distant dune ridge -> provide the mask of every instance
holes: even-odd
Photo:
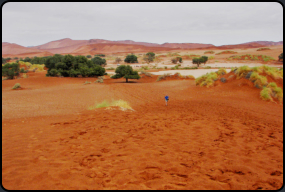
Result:
[[[167,43],[161,44],[142,42],[136,42],[131,40],[113,41],[100,39],[80,40],[73,40],[69,38],[66,38],[58,40],[52,41],[41,45],[35,46],[31,46],[25,47],[14,43],[2,42],[2,56],[21,56],[19,55],[28,56],[44,56],[56,54],[71,54],[76,55],[81,54],[83,55],[101,53],[122,53],[137,52],[160,51],[167,51],[185,49],[204,49],[208,48],[215,49],[222,49],[245,48],[255,48],[266,46],[279,45],[283,45],[283,41],[276,42],[268,41],[257,41],[239,44],[229,45],[215,46],[211,44],[189,43]]]

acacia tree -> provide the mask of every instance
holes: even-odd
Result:
[[[278,56],[279,60],[278,58],[279,61],[283,60],[283,52]]]
[[[193,58],[192,61],[193,64],[197,64],[198,68],[199,66],[201,63],[201,62],[200,58]]]
[[[140,79],[140,76],[139,76],[137,71],[133,71],[132,67],[128,65],[122,65],[118,67],[117,67],[115,71],[116,74],[112,76],[111,77],[111,78],[116,79],[124,77],[126,79],[126,83],[128,83],[128,79]]]
[[[138,63],[137,56],[136,56],[132,54],[131,55],[127,55],[124,61],[124,62],[129,63]]]
[[[208,60],[208,57],[207,56],[203,56],[199,58],[204,58],[202,59],[201,59],[201,63],[204,63],[205,66],[205,64]]]

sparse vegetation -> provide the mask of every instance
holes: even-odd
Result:
[[[213,72],[209,73],[208,73],[199,77],[195,80],[196,84],[196,85],[205,86],[208,88],[208,87],[212,87],[214,84],[214,80],[215,82],[218,78],[218,77],[217,73]]]
[[[225,54],[234,54],[238,52],[232,51],[223,51],[218,53],[214,54],[216,55]]]
[[[21,88],[21,85],[18,83],[16,83],[13,87],[12,89],[16,89]]]
[[[264,47],[266,48],[260,48],[256,50],[258,51],[271,50],[270,48]]]
[[[84,83],[84,85],[89,84],[91,84],[91,82],[87,81]]]
[[[126,109],[133,110],[128,102],[123,100],[113,100],[111,103],[106,100],[105,100],[101,103],[96,104],[93,106],[88,107],[88,110],[93,110],[97,108],[102,108],[113,107],[111,106],[115,107],[119,107],[123,110],[128,110]]]
[[[105,57],[105,54],[97,54],[95,55],[93,56],[95,57]]]
[[[276,60],[272,57],[264,55],[253,55],[248,54],[244,55],[235,55],[231,56],[228,58],[226,59],[229,60],[246,60],[257,61],[257,60],[266,62],[271,61],[273,61]]]
[[[227,72],[225,68],[221,68],[216,72],[218,76],[221,75],[227,74]]]
[[[214,54],[216,52],[212,51],[205,51],[204,54]]]
[[[157,80],[155,81],[161,81],[162,80],[167,78],[165,77],[169,77],[172,76],[168,73],[163,75],[158,76]]]

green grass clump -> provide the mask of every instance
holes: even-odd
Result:
[[[260,93],[260,97],[264,100],[269,101],[273,101],[273,98],[277,99],[280,103],[283,102],[283,92],[282,88],[278,87],[277,87],[276,83],[272,82],[267,85],[267,87],[264,87],[262,91]]]
[[[207,88],[212,86],[214,85],[214,81],[218,79],[218,77],[217,73],[213,72],[209,73],[208,73],[199,77],[195,80],[196,86],[199,85],[202,87],[202,86],[206,86]]]
[[[264,100],[268,100],[273,101],[272,97],[271,96],[272,92],[270,88],[264,87],[262,91],[260,93],[260,97]]]
[[[261,68],[259,69],[268,75],[275,79],[281,79],[279,78],[283,79],[283,70],[281,71],[276,68],[277,67],[272,67],[264,65],[260,67]]]
[[[12,89],[17,89],[21,87],[22,86],[18,83],[16,83],[13,87]]]
[[[105,99],[102,103],[96,104],[92,106],[90,106],[89,105],[88,110],[93,110],[97,108],[103,108],[115,106],[120,107],[120,108],[126,110],[124,109],[129,109],[133,110],[132,109],[128,102],[123,100],[113,100],[111,103],[106,100]]]
[[[250,77],[249,80],[253,82],[259,78],[259,76],[258,72],[252,72]]]
[[[239,79],[246,76],[249,71],[251,71],[251,70],[248,66],[244,65],[246,66],[242,66],[238,68],[235,72],[236,76],[237,74],[237,79]]]
[[[253,72],[261,73],[262,71],[263,70],[259,67],[253,67],[251,68]]]
[[[254,86],[258,88],[261,88],[267,85],[268,84],[267,79],[265,76],[262,76],[260,74],[254,82]]]
[[[87,81],[84,83],[84,85],[92,83]]]
[[[192,75],[191,75],[186,76],[190,79],[194,79],[196,78]]]
[[[227,74],[227,72],[225,68],[221,68],[216,72],[218,75],[222,75]]]

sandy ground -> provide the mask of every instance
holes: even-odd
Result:
[[[151,189],[230,189],[253,190],[260,189],[277,190],[283,186],[283,105],[259,99],[260,90],[253,87],[252,83],[244,79],[228,82],[209,89],[195,86],[195,80],[171,80],[156,82],[157,76],[151,78],[145,77],[127,84],[124,79],[106,79],[103,84],[94,84],[95,78],[67,78],[45,77],[45,72],[31,73],[29,78],[2,81],[2,186],[8,190],[55,189]],[[127,111],[98,109],[90,111],[86,108],[104,100],[121,99],[129,102],[135,111]],[[10,90],[15,83],[21,83],[23,90]],[[165,106],[164,97],[167,93],[170,98],[169,105]],[[92,84],[82,85],[89,80]]]

